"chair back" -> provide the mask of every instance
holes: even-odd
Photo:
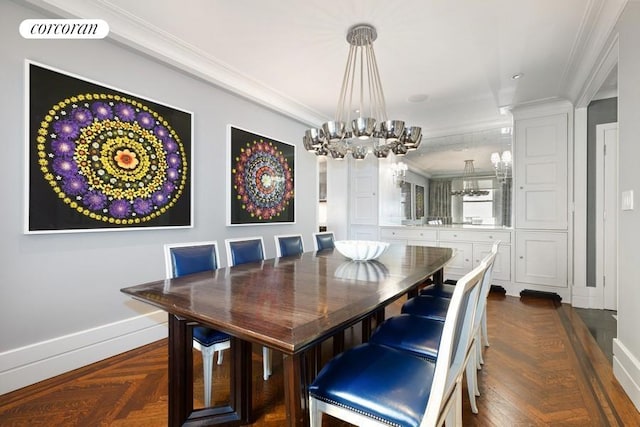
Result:
[[[493,245],[490,253],[482,260],[480,265],[485,265],[485,270],[480,287],[480,289],[474,322],[475,329],[479,326],[486,307],[488,295],[491,289],[492,275],[496,257],[497,257],[500,241],[496,241]]]
[[[314,237],[314,251],[321,251],[326,249],[330,249],[334,248],[334,242],[335,238],[333,232],[317,232],[313,233]]]
[[[219,266],[219,254],[217,241],[204,241],[200,242],[164,244],[165,266],[165,273],[167,278],[175,278],[190,274],[206,271],[216,270]]]
[[[239,238],[225,239],[225,244],[228,263],[230,267],[247,263],[261,261],[265,259],[263,237],[249,237],[247,238]]]
[[[298,255],[304,252],[304,248],[303,239],[301,234],[292,234],[288,235],[275,235],[274,237],[276,249],[276,257],[285,257],[289,256]]]
[[[482,263],[458,280],[450,301],[442,333],[429,400],[420,426],[429,426],[436,425],[443,414],[447,413],[454,399],[452,399],[457,383],[461,380],[465,367],[466,352],[472,340],[476,308],[482,280],[486,268]]]

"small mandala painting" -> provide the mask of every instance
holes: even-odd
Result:
[[[29,194],[27,232],[93,231],[97,230],[163,227],[191,227],[191,155],[192,114],[140,98],[33,63],[28,62],[29,82],[28,98],[29,112]]]
[[[294,208],[294,176],[295,146],[281,142],[234,127],[229,126],[230,166],[230,194],[229,225],[261,224],[266,223],[295,223]]]

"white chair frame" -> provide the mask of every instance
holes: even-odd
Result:
[[[442,426],[446,421],[447,426],[462,426],[462,380],[465,369],[469,349],[472,345],[476,309],[479,298],[481,282],[486,270],[486,263],[482,263],[458,280],[456,291],[452,296],[447,315],[452,312],[456,317],[461,305],[464,292],[471,288],[469,297],[468,306],[463,322],[460,340],[459,350],[454,353],[454,347],[450,341],[447,345],[442,345],[436,363],[433,381],[429,399],[420,427]],[[310,427],[320,427],[322,423],[322,414],[325,413],[356,425],[363,426],[388,426],[388,424],[377,421],[344,407],[332,404],[315,398],[309,394]],[[457,321],[448,319],[445,323],[442,334],[443,344],[446,339],[453,340],[457,326]],[[449,365],[452,356],[454,358]]]

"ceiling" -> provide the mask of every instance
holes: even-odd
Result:
[[[369,23],[377,27],[378,37],[374,45],[387,104],[388,116],[422,127],[425,136],[464,134],[481,129],[497,129],[510,124],[510,114],[501,114],[500,108],[553,99],[576,100],[626,0],[404,0],[392,2],[387,0],[188,0],[26,0],[35,5],[63,16],[106,19],[111,29],[111,37],[145,53],[175,65],[206,80],[259,102],[309,125],[318,126],[334,114],[349,47],[344,37],[349,27],[358,23]],[[411,102],[412,97],[425,96],[425,102]],[[511,76],[522,73],[522,78],[515,80]]]

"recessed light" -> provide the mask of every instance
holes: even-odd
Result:
[[[427,100],[428,96],[427,94],[415,94],[408,97],[408,101],[414,103],[418,103],[423,102]]]
[[[524,75],[524,73],[519,73],[512,75],[511,79],[513,80],[517,80],[523,77]]]

